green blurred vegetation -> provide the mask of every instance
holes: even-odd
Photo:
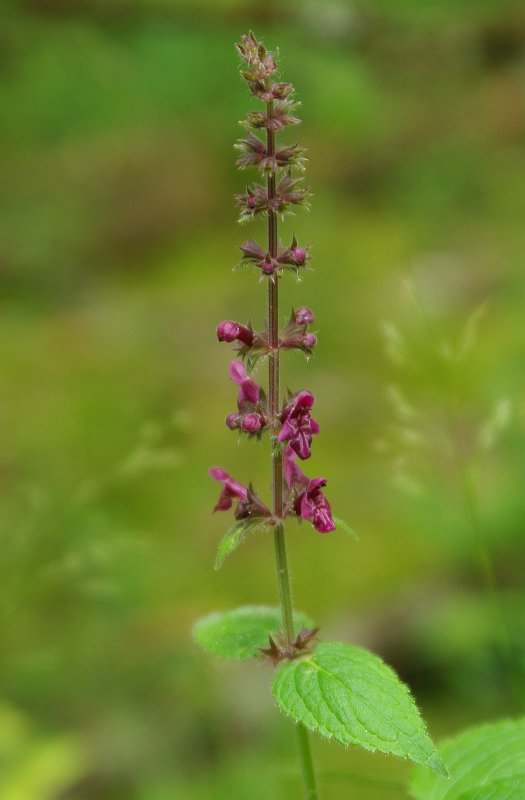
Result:
[[[250,272],[232,273],[241,237],[231,196],[245,181],[235,170],[232,145],[250,101],[238,76],[233,44],[251,26],[269,47],[280,46],[285,79],[295,82],[303,106],[300,139],[308,148],[313,211],[287,221],[281,231],[313,244],[315,271],[283,286],[283,313],[292,305],[313,305],[320,333],[315,359],[289,358],[285,382],[315,391],[321,432],[308,471],[327,476],[333,510],[359,531],[359,543],[342,534],[320,537],[306,525],[288,532],[295,602],[323,626],[323,635],[375,648],[411,684],[435,737],[523,709],[525,460],[524,427],[525,10],[520,0],[308,2],[256,3],[251,0],[4,0],[0,10],[0,127],[1,425],[0,685],[5,708],[0,715],[1,787],[5,800],[185,800],[301,797],[290,727],[272,706],[267,668],[211,663],[190,640],[190,626],[199,615],[240,604],[277,602],[272,545],[256,534],[215,574],[213,552],[230,519],[210,513],[218,490],[205,471],[217,463],[266,492],[269,484],[268,448],[237,441],[222,425],[235,397],[227,377],[228,351],[213,340],[216,322],[227,318],[264,322],[264,290]],[[364,800],[403,797],[407,764],[315,742],[325,800],[347,794]]]

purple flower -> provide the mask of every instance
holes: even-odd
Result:
[[[310,308],[306,307],[300,307],[295,313],[295,320],[296,324],[301,325],[311,325],[314,321],[314,313]]]
[[[237,340],[249,346],[253,344],[254,336],[253,331],[249,328],[237,322],[231,321],[222,321],[217,328],[217,337],[219,341],[224,341],[230,343]]]
[[[319,425],[310,415],[310,410],[314,402],[314,395],[308,391],[303,391],[293,396],[282,412],[280,418],[282,425],[278,438],[278,442],[289,441],[292,448],[302,460],[309,458],[311,454],[310,448],[312,436],[319,432]]]
[[[219,467],[214,467],[209,470],[209,475],[214,479],[223,484],[223,488],[218,502],[214,508],[214,511],[219,511],[231,509],[233,499],[236,498],[245,503],[248,498],[248,488],[239,483],[232,478],[227,471]]]
[[[209,469],[209,475],[214,479],[223,484],[223,488],[214,511],[221,511],[230,509],[235,498],[239,501],[234,513],[235,518],[239,520],[254,517],[270,517],[271,513],[267,506],[261,501],[253,491],[251,487],[247,487],[239,483],[232,478],[227,471],[219,467]]]
[[[247,372],[244,364],[240,361],[236,360],[231,363],[230,368],[230,375],[233,381],[239,385],[239,402],[241,403],[246,400],[252,403],[258,403],[260,396],[260,388],[251,378],[247,376]]]
[[[310,520],[318,532],[324,533],[334,530],[336,526],[333,521],[329,502],[319,487],[325,486],[327,482],[325,478],[309,479],[302,471],[296,463],[296,453],[289,443],[285,449],[283,457],[283,471],[289,489],[288,504],[289,511],[294,511],[297,515],[306,520]]]
[[[301,517],[306,520],[311,520],[312,524],[317,531],[321,533],[326,533],[335,530],[336,526],[333,520],[330,504],[320,488],[325,486],[328,481],[324,478],[317,478],[310,480],[306,489],[296,500],[296,507],[299,511]]]

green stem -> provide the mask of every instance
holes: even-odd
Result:
[[[278,277],[274,275],[268,279],[268,329],[270,350],[269,357],[269,412],[272,423],[272,437],[273,514],[278,521],[274,530],[274,538],[279,591],[286,644],[290,648],[294,639],[294,629],[290,582],[286,551],[284,528],[282,523],[283,511],[283,466],[282,455],[277,446],[277,421],[279,410],[279,328]],[[297,724],[297,733],[306,800],[318,800],[318,796],[308,731],[302,724]],[[271,209],[268,214],[268,243],[270,257],[276,258],[278,249],[277,226],[277,214]],[[275,199],[276,193],[275,172],[270,172],[267,181],[268,200]],[[267,128],[267,147],[268,155],[275,154],[275,143],[274,132]],[[266,105],[268,116],[272,115],[274,103],[270,102]]]
[[[306,800],[318,800],[318,794],[310,744],[308,731],[301,723],[296,726],[298,744],[305,790],[305,796]]]
[[[282,523],[278,523],[275,527],[274,532],[274,539],[278,582],[284,629],[287,644],[292,644],[294,637],[293,609],[292,608],[290,583],[287,559],[284,529]]]

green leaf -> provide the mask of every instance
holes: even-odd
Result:
[[[342,530],[356,540],[359,538],[356,533],[345,521],[338,517],[334,516],[333,517],[334,522],[337,528]]]
[[[461,794],[459,800],[522,800],[525,796],[525,777],[520,777],[491,781],[484,786],[478,787]]]
[[[216,557],[214,565],[215,569],[219,569],[222,565],[226,557],[236,549],[244,540],[248,533],[252,532],[257,529],[265,526],[265,519],[258,517],[256,518],[242,520],[238,522],[228,530],[219,543]]]
[[[446,771],[426,731],[424,723],[406,685],[401,682],[393,670],[376,655],[362,648],[341,643],[322,643],[307,657],[285,663],[276,674],[273,686],[274,697],[281,709],[296,721],[328,738],[334,738],[343,745],[353,744],[372,751],[378,750],[423,764],[445,775]]]
[[[523,789],[525,782],[525,717],[471,728],[444,742],[439,746],[439,751],[450,772],[452,779],[447,781],[418,768],[414,770],[410,788],[411,795],[418,800],[506,800],[525,797]]]
[[[225,612],[215,612],[200,620],[194,625],[193,632],[194,639],[205,650],[219,657],[228,659],[239,660],[255,657],[259,649],[267,646],[269,634],[278,632],[282,627],[281,609],[261,606],[247,606]],[[312,628],[314,624],[307,616],[299,612],[294,612],[295,629]]]

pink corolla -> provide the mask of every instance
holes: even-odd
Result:
[[[292,507],[296,514],[302,518],[309,521],[318,532],[325,533],[335,530],[336,526],[333,520],[330,504],[321,489],[328,481],[324,478],[309,479],[302,471],[296,463],[296,454],[289,443],[285,449],[283,460],[283,469],[289,492],[289,498],[293,503]]]
[[[242,362],[238,360],[231,362],[230,369],[230,375],[232,379],[239,387],[239,403],[247,400],[252,403],[258,403],[260,396],[260,387],[247,374],[246,368]]]
[[[232,506],[234,500],[237,499],[238,501],[234,514],[235,518],[239,520],[251,517],[266,517],[271,515],[270,511],[267,507],[255,494],[252,489],[241,484],[231,477],[227,471],[220,467],[214,467],[209,470],[209,475],[218,482],[224,484],[214,511],[222,511],[229,510]]]
[[[314,403],[314,395],[308,391],[302,391],[292,397],[285,407],[280,417],[282,425],[278,438],[279,443],[288,441],[293,449],[302,460],[309,458],[311,454],[310,446],[313,435],[319,433],[319,424],[310,416],[310,410]]]
[[[316,478],[309,481],[308,485],[303,493],[298,497],[297,502],[301,518],[306,520],[310,520],[315,529],[321,533],[325,533],[333,531],[336,527],[332,517],[331,507],[326,497],[320,488],[325,486],[328,481],[324,478]]]

